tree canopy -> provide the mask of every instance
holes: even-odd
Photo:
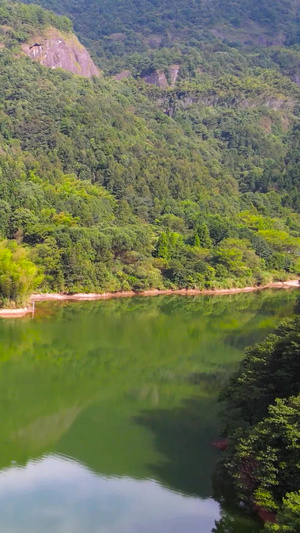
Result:
[[[224,402],[225,434],[228,438],[229,446],[222,460],[222,467],[229,476],[239,497],[248,506],[267,510],[277,514],[276,525],[266,524],[266,530],[273,531],[296,533],[299,528],[300,507],[299,503],[300,477],[300,397],[299,365],[300,357],[300,316],[282,323],[278,329],[263,342],[247,350],[246,356],[221,398]]]
[[[198,47],[180,37],[172,45],[146,49],[145,54],[126,53],[124,57],[128,63],[120,65],[117,54],[110,55],[111,70],[102,65],[108,75],[128,65],[134,77],[120,82],[109,76],[87,79],[59,70],[48,69],[21,53],[21,44],[43,28],[54,26],[67,33],[73,27],[65,16],[59,16],[40,7],[0,0],[0,141],[0,238],[14,241],[31,250],[31,259],[43,274],[40,290],[69,292],[182,287],[208,289],[254,285],[298,276],[300,269],[299,125],[299,88],[293,80],[299,64],[298,47],[249,48],[233,46],[224,40],[206,36]],[[168,86],[163,88],[144,83],[143,72],[162,68],[168,79]],[[195,10],[202,9],[198,3],[182,9],[184,14],[182,21],[192,31]],[[169,68],[177,62],[179,67],[179,78],[173,84]],[[133,12],[136,16],[140,8],[150,15],[154,5],[142,4]],[[51,5],[58,13],[67,12],[66,3]],[[285,20],[278,4],[277,23],[281,29]],[[171,7],[166,1],[158,9],[170,14]],[[135,16],[124,20],[128,26],[138,24]],[[70,3],[69,8],[75,21],[76,8]],[[92,5],[85,12],[90,21]],[[166,16],[161,19],[168,26],[170,19]],[[140,20],[145,32],[148,22]],[[107,8],[112,14],[114,8],[108,2]],[[220,14],[226,12],[220,2]]]

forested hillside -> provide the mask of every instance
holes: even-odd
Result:
[[[127,1],[123,0],[39,0],[39,4],[60,14],[67,14],[74,22],[75,30],[85,42],[98,56],[103,66],[109,69],[109,63],[128,64],[142,54],[146,57],[153,50],[162,50],[166,52],[174,47],[184,51],[187,46],[195,50],[218,37],[232,44],[261,45],[269,44],[278,45],[299,43],[299,0],[261,0],[247,0],[243,2],[239,0],[143,0],[139,2],[132,0]]]
[[[300,55],[296,44],[285,47],[256,48],[219,41],[211,31],[219,24],[233,24],[227,9],[220,4],[218,19],[216,9],[208,2],[207,19],[201,19],[201,5],[192,2],[180,3],[182,14],[177,40],[140,50],[134,40],[141,26],[145,35],[160,18],[164,31],[173,32],[177,22],[170,16],[176,12],[168,3],[127,5],[128,14],[121,19],[133,39],[130,50],[97,52],[96,48],[108,42],[103,32],[92,37],[94,3],[85,3],[85,20],[80,11],[80,2],[53,4],[53,8],[71,14],[76,28],[80,21],[92,29],[79,31],[105,74],[113,74],[126,67],[131,69],[132,78],[117,81],[111,76],[84,78],[57,68],[46,68],[23,53],[24,46],[49,28],[57,28],[68,41],[72,26],[66,17],[59,17],[36,6],[0,0],[0,137],[0,230],[3,241],[0,250],[0,291],[2,305],[9,300],[20,302],[33,289],[72,292],[178,287],[213,288],[260,284],[297,275],[300,271],[299,120],[300,87],[296,84]],[[283,4],[275,3],[272,27],[265,19],[259,21],[261,32],[277,30],[290,36],[296,20],[296,2],[288,3],[282,15]],[[116,17],[115,6],[101,3],[108,32],[125,30]],[[162,88],[146,83],[142,73],[163,72],[167,83]],[[241,29],[244,18],[256,20],[252,2],[241,13]],[[178,65],[178,77],[172,77],[171,65]],[[28,268],[17,268],[23,256]],[[143,18],[141,12],[149,15],[148,23]]]

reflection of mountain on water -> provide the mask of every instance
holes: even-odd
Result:
[[[206,497],[211,494],[211,479],[216,453],[210,444],[217,436],[216,408],[215,397],[225,378],[241,358],[241,342],[256,340],[258,335],[266,336],[270,328],[269,318],[275,324],[284,313],[290,313],[297,295],[277,292],[214,298],[159,297],[155,299],[140,299],[72,304],[65,307],[47,305],[53,312],[50,318],[38,313],[36,321],[0,322],[0,415],[1,421],[0,444],[0,467],[5,468],[15,461],[21,465],[50,453],[57,453],[74,458],[94,472],[107,477],[120,476],[142,480],[155,479],[163,486],[184,494]]]
[[[8,446],[2,446],[1,460],[6,459],[6,465],[12,459],[20,464],[26,464],[28,460],[40,457],[50,451],[74,458],[96,473],[106,476],[124,476],[139,479],[155,479],[160,483],[178,492],[206,497],[211,496],[211,485],[210,481],[215,461],[215,452],[210,443],[216,439],[218,433],[215,401],[210,393],[212,375],[197,375],[197,385],[184,384],[168,385],[144,385],[129,392],[124,392],[105,398],[105,389],[101,387],[101,401],[79,405],[50,414],[39,417],[29,424],[10,434]],[[191,389],[204,395],[178,405],[178,398],[191,393]]]
[[[54,445],[70,427],[73,423],[80,411],[79,407],[74,407],[62,411],[39,418],[26,427],[23,428],[11,435],[10,439],[12,443],[14,442],[24,449],[28,449],[30,453],[37,453]]]
[[[128,477],[138,479],[154,479],[162,485],[182,494],[199,496],[205,498],[211,496],[211,478],[215,463],[216,453],[211,444],[218,434],[215,400],[209,397],[200,397],[184,402],[181,407],[159,408],[159,402],[166,403],[157,386],[143,386],[139,393],[139,400],[129,395],[125,395],[118,401],[108,400],[81,408],[75,407],[63,410],[37,419],[27,426],[10,435],[7,466],[12,458],[19,464],[25,464],[30,460],[35,460],[51,451],[71,458],[86,466],[89,470],[106,477]]]
[[[154,477],[167,486],[183,493],[196,495],[204,498],[211,497],[212,493],[211,482],[217,454],[211,443],[218,437],[218,421],[216,415],[216,402],[211,398],[195,398],[186,401],[179,407],[171,410],[161,409],[143,412],[136,420],[141,426],[151,430],[155,439],[154,444],[156,449],[160,452],[161,460],[148,465]]]
[[[64,435],[56,448],[57,452],[73,457],[95,472],[107,476],[124,476],[139,479],[155,479],[161,484],[177,492],[189,495],[195,495],[205,498],[212,496],[211,477],[215,466],[216,452],[211,444],[218,434],[215,401],[210,398],[201,397],[185,402],[181,407],[170,409],[145,409],[140,414],[129,406],[120,409],[110,403],[92,406],[78,416],[70,431]]]

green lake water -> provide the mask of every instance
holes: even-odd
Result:
[[[95,302],[37,304],[35,319],[0,320],[0,532],[10,533],[257,533],[261,529],[259,524],[225,506],[213,474],[219,453],[211,444],[218,439],[219,426],[217,398],[219,391],[242,357],[244,347],[261,340],[285,317],[293,315],[298,304],[299,292],[295,291],[274,291],[214,297],[173,297],[134,298]]]

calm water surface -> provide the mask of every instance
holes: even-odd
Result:
[[[297,305],[298,290],[267,292],[217,297],[172,297],[136,298],[98,302],[38,304],[35,319],[0,321],[0,532],[12,533],[258,533],[260,525],[225,507],[213,477],[218,452],[210,444],[218,438],[217,398],[218,392],[241,358],[245,346],[263,339],[283,317],[292,315]]]

